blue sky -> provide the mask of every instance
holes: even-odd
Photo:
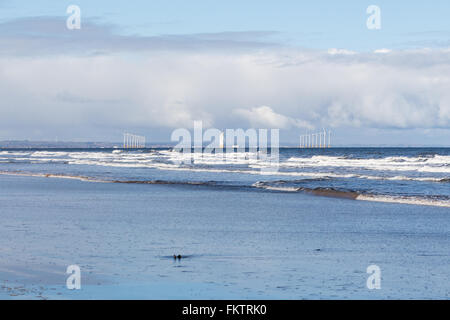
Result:
[[[343,145],[369,144],[374,145],[448,145],[450,138],[450,22],[448,18],[450,3],[443,0],[427,1],[257,1],[253,0],[241,1],[88,1],[18,1],[0,0],[0,93],[3,98],[0,107],[0,139],[48,139],[120,141],[120,135],[125,130],[148,136],[148,141],[167,141],[172,130],[179,127],[190,127],[194,120],[203,120],[206,127],[280,127],[282,141],[295,143],[301,133],[324,127],[332,128],[336,135],[336,141]],[[73,3],[81,8],[81,30],[66,30],[67,7]],[[381,30],[369,30],[366,26],[368,5],[378,5],[381,10]]]
[[[450,3],[445,0],[424,1],[388,0],[367,1],[355,0],[333,1],[328,0],[308,1],[291,0],[273,1],[250,0],[242,1],[234,0],[222,1],[200,0],[189,1],[177,0],[156,0],[116,1],[112,0],[46,1],[3,1],[1,19],[5,20],[30,16],[66,16],[65,10],[69,4],[77,4],[82,10],[83,18],[96,19],[101,23],[109,23],[118,26],[117,31],[124,34],[156,35],[167,34],[212,33],[227,31],[273,31],[281,33],[277,36],[286,43],[305,47],[320,48],[338,47],[361,51],[387,47],[392,48],[416,47],[426,43],[429,47],[434,40],[438,46],[441,40],[448,45],[450,30],[448,15],[450,11]],[[381,8],[382,20],[382,30],[368,30],[365,23],[367,18],[366,8],[373,3]]]

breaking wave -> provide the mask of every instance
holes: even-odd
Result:
[[[439,196],[450,197],[448,186],[450,182],[450,159],[449,150],[445,149],[438,154],[428,150],[409,151],[373,150],[368,152],[355,149],[343,151],[317,151],[316,154],[299,150],[280,150],[280,157],[276,167],[265,158],[259,158],[258,152],[236,152],[232,156],[212,153],[196,154],[185,154],[167,149],[126,150],[118,149],[110,150],[90,149],[62,150],[0,150],[0,174],[9,174],[53,178],[75,179],[92,182],[131,184],[191,185],[196,186],[246,188],[277,192],[298,192],[321,196],[359,200],[443,206],[448,206],[448,200]]]

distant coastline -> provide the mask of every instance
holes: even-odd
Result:
[[[68,148],[81,149],[90,148],[94,149],[99,148],[122,148],[122,142],[89,141],[85,142],[69,141],[49,141],[11,140],[0,141],[0,149],[41,148]],[[375,145],[362,145],[358,144],[342,145],[337,144],[332,147],[335,148],[450,148],[448,145],[405,145],[407,144],[399,145],[387,145],[383,144]],[[168,148],[173,147],[177,144],[174,142],[152,142],[147,144],[146,148]],[[285,142],[281,144],[280,148],[295,148],[299,146],[294,143]],[[304,149],[308,151],[308,148]]]
[[[85,142],[63,141],[40,141],[18,140],[9,140],[7,141],[0,141],[0,149],[17,148],[77,148],[75,149],[84,148],[122,148],[122,142]],[[171,147],[176,144],[165,143],[161,143],[155,142],[148,146],[152,148],[158,148]]]

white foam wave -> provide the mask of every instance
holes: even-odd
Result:
[[[293,192],[297,192],[301,189],[300,188],[296,187],[290,187],[274,186],[268,185],[264,183],[259,182],[255,182],[257,183],[252,184],[253,187],[260,188],[273,191]]]
[[[206,153],[200,154],[181,153],[176,151],[166,150],[153,151],[148,153],[118,150],[114,150],[110,152],[83,151],[77,152],[49,151],[19,152],[0,151],[3,160],[33,161],[32,163],[58,162],[62,161],[72,165],[88,165],[137,168],[152,168],[162,170],[170,170],[208,172],[237,173],[280,176],[328,178],[355,178],[373,180],[412,181],[439,182],[447,178],[450,171],[450,156],[437,155],[430,157],[389,157],[377,159],[350,159],[342,157],[332,156],[292,157],[279,163],[279,170],[260,170],[263,169],[272,168],[273,163],[262,159],[258,159],[258,152],[238,152],[231,155]],[[356,171],[360,169],[367,169],[377,171],[383,171],[383,174],[365,174]],[[391,176],[384,173],[389,172],[406,172]],[[409,170],[418,174],[405,173]],[[191,163],[188,167],[183,163]],[[438,173],[445,173],[444,177]],[[427,176],[422,176],[427,173],[431,173]],[[344,169],[339,171],[335,168]]]
[[[56,174],[37,173],[25,172],[20,172],[4,171],[0,171],[0,174],[4,175],[25,176],[37,177],[54,178],[67,179],[71,179],[90,182],[110,182],[110,181],[92,178],[93,177],[77,176],[70,175]]]
[[[35,158],[40,157],[58,157],[65,156],[69,153],[67,152],[63,152],[57,151],[53,152],[49,151],[36,151],[31,154],[31,157]]]
[[[418,205],[433,206],[446,207],[450,207],[450,201],[442,200],[437,200],[424,198],[412,197],[400,197],[381,195],[358,195],[356,199],[357,200],[392,203],[407,204]]]
[[[446,173],[450,172],[450,156],[441,156],[437,155],[433,157],[390,157],[375,159],[355,159],[333,156],[314,156],[309,158],[293,157],[279,164],[282,167],[306,168],[325,167],[338,167],[357,168],[381,171],[406,171],[427,172]]]
[[[15,156],[23,156],[31,154],[28,152],[20,152],[4,151],[0,151],[0,155]]]

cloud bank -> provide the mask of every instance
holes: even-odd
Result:
[[[147,38],[115,35],[112,27],[101,27],[93,23],[84,29],[90,38],[79,35],[66,37],[62,29],[55,34],[54,20],[41,18],[39,25],[33,22],[33,33],[26,25],[31,22],[26,20],[0,25],[0,97],[0,125],[11,135],[21,131],[32,133],[70,128],[81,135],[98,130],[111,131],[126,128],[165,128],[192,127],[193,120],[204,120],[204,125],[221,128],[254,127],[306,130],[325,127],[426,129],[450,127],[450,49],[430,49],[395,51],[383,48],[371,53],[359,53],[343,49],[315,50],[269,45],[266,33],[225,33]],[[81,38],[80,43],[72,44],[73,36]],[[44,34],[50,39],[39,43]]]

